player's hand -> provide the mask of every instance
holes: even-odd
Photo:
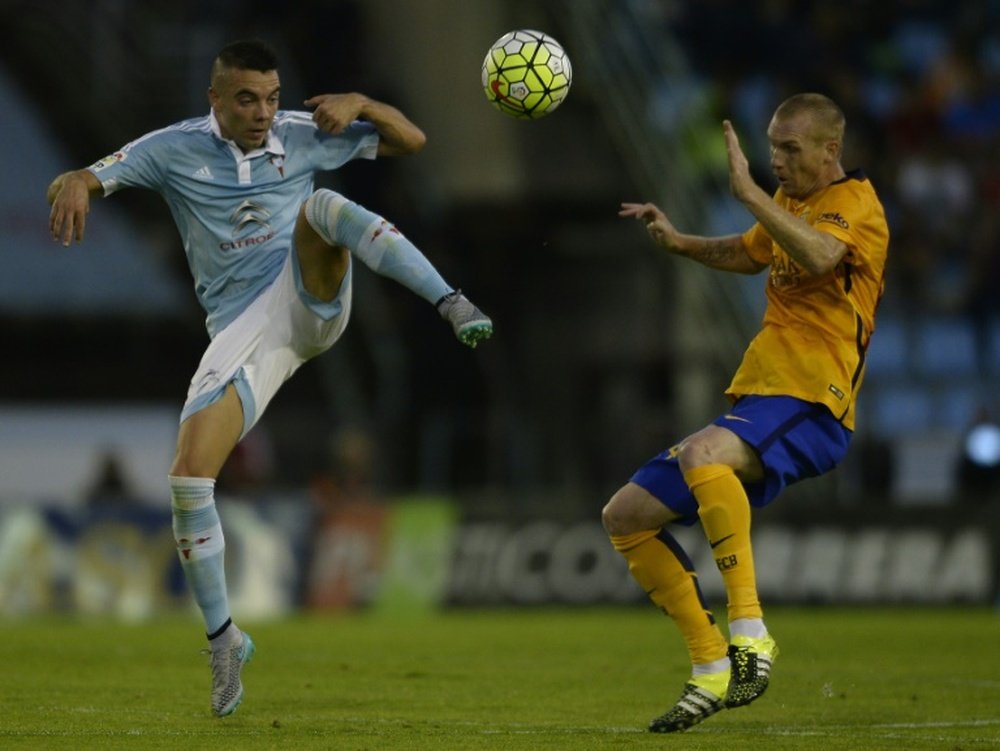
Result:
[[[729,165],[730,189],[734,197],[744,202],[754,189],[759,189],[750,174],[748,161],[742,149],[737,135],[730,120],[723,120],[723,126]]]
[[[356,93],[347,94],[327,94],[315,96],[304,101],[306,107],[315,107],[313,114],[313,120],[321,130],[335,135],[341,133],[354,121],[358,119],[368,100],[364,95]]]
[[[78,243],[83,241],[90,204],[90,189],[85,178],[79,174],[70,172],[59,176],[49,187],[47,197],[51,204],[50,219],[50,232],[53,239],[67,248],[74,239]]]
[[[622,202],[618,216],[625,218],[634,218],[642,222],[651,238],[660,246],[672,251],[677,247],[677,231],[662,211],[653,203],[634,203]]]

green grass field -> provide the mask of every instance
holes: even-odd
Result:
[[[245,699],[237,714],[219,721],[208,710],[209,674],[196,620],[186,618],[139,625],[51,620],[0,623],[0,748],[7,749],[429,749],[752,749],[812,751],[901,749],[959,751],[1000,748],[1000,614],[984,609],[770,609],[767,620],[782,649],[768,694],[751,706],[723,712],[686,733],[662,736],[645,732],[646,722],[673,703],[687,674],[685,656],[672,624],[650,607],[613,609],[463,611],[398,619],[381,614],[302,617],[285,621],[244,625],[258,644],[257,656],[244,672]]]

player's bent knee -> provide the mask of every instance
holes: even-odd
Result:
[[[612,536],[628,535],[651,530],[657,530],[679,517],[665,503],[637,484],[629,482],[615,493],[602,511],[602,522],[607,533]]]
[[[683,472],[712,461],[712,448],[710,442],[704,440],[697,434],[683,441],[677,451],[677,457],[678,465]]]
[[[635,511],[635,504],[632,500],[633,494],[626,485],[615,493],[602,510],[602,523],[606,532],[612,536],[630,534],[637,531],[641,531],[641,523]]]
[[[617,531],[618,526],[612,499],[603,507],[601,517],[602,524],[606,532],[610,535],[620,534]]]
[[[337,235],[337,228],[341,209],[350,202],[347,198],[333,191],[321,188],[314,191],[305,202],[300,210],[298,226],[306,225],[310,231],[319,237],[327,244],[333,246],[343,243]]]

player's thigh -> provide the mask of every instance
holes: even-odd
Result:
[[[218,400],[187,417],[180,425],[175,457],[170,470],[171,474],[176,476],[216,478],[225,462],[241,437],[244,425],[243,408],[235,386],[231,382]]]

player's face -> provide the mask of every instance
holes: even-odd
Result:
[[[277,71],[265,72],[229,68],[221,70],[214,78],[208,94],[223,136],[234,141],[246,152],[260,147],[264,144],[278,107],[280,84]]]
[[[787,118],[773,118],[766,132],[770,143],[771,167],[785,194],[792,198],[803,199],[829,183],[830,169],[836,162],[836,144],[824,140],[818,137],[811,117],[806,113]]]

